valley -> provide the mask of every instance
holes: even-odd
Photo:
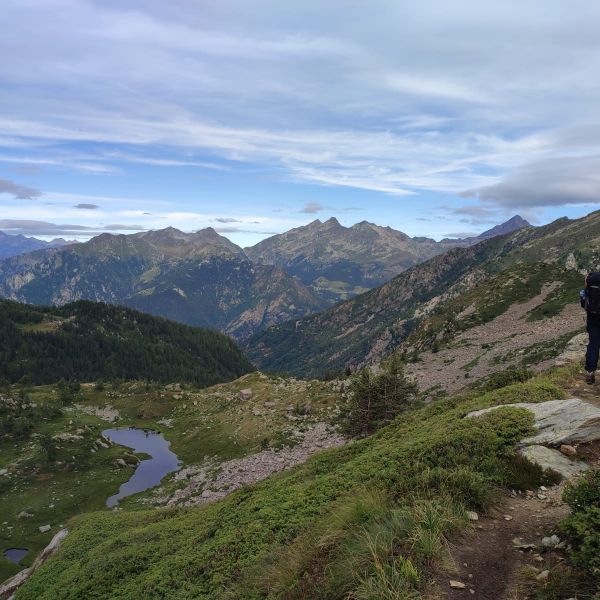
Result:
[[[577,222],[561,221],[543,228],[522,230],[449,251],[408,269],[388,283],[309,317],[281,324],[249,337],[244,345],[260,370],[256,370],[233,341],[216,332],[174,323],[123,307],[83,301],[53,308],[6,301],[0,304],[0,323],[5,331],[1,415],[3,434],[0,444],[0,509],[5,516],[0,533],[5,558],[0,560],[0,574],[5,579],[32,565],[39,552],[60,532],[60,547],[17,591],[14,600],[79,597],[157,598],[174,594],[183,598],[391,598],[453,598],[446,585],[450,578],[489,597],[500,587],[508,594],[524,588],[532,595],[547,588],[519,573],[537,564],[514,558],[510,535],[550,535],[575,518],[560,498],[558,463],[522,458],[520,447],[538,426],[535,413],[514,406],[477,419],[466,417],[484,408],[517,403],[543,407],[563,403],[576,388],[593,412],[598,394],[577,388],[582,354],[582,310],[576,302],[583,268],[596,258],[599,212]],[[447,562],[454,551],[467,564],[479,564],[467,551],[450,549],[455,541],[479,536],[469,517],[474,511],[505,553],[508,567],[493,580],[483,577],[484,562],[472,577]],[[518,506],[524,522],[532,508],[545,514],[535,530],[519,522],[498,529],[496,514]],[[568,565],[571,588],[582,594],[593,582],[578,569],[575,557]],[[527,502],[528,493],[551,488],[560,510]],[[598,462],[595,451],[575,442],[573,468]],[[559,574],[558,559],[571,559],[562,551],[541,556],[543,566]],[[408,375],[405,383],[398,383],[395,368]],[[600,429],[581,428],[600,439]],[[54,357],[53,365],[41,363],[41,356]],[[561,454],[549,443],[543,452]]]
[[[186,324],[220,330],[238,340],[245,340],[257,331],[314,313],[340,300],[352,297],[384,283],[399,273],[451,248],[473,245],[483,239],[530,225],[518,216],[476,238],[437,241],[427,238],[412,238],[401,232],[364,221],[346,229],[334,217],[323,223],[318,220],[307,225],[267,239],[253,247],[242,249],[210,228],[187,234],[174,228],[123,235],[102,234],[85,243],[11,255],[0,261],[0,296],[21,302],[58,306],[80,300],[87,300],[124,305]],[[16,236],[4,236],[12,242]]]
[[[0,448],[1,511],[5,518],[0,533],[1,546],[27,548],[28,552],[20,564],[28,566],[54,534],[76,515],[104,508],[106,503],[133,474],[147,454],[138,453],[119,443],[116,435],[107,432],[135,427],[140,431],[160,432],[186,470],[209,464],[211,473],[217,472],[222,464],[254,455],[275,454],[270,461],[263,461],[262,470],[250,470],[251,477],[263,478],[274,472],[298,463],[280,464],[280,449],[302,447],[301,462],[311,453],[327,445],[328,431],[340,407],[336,384],[273,378],[255,372],[231,383],[203,389],[188,384],[150,385],[140,382],[113,384],[83,384],[66,405],[60,401],[61,391],[57,386],[13,386],[0,393],[2,423],[12,417],[23,418],[28,410],[34,412],[25,431],[4,432]],[[163,488],[124,498],[117,503],[118,509],[138,509],[147,505],[177,504],[169,499],[179,496],[180,501],[198,498],[213,484],[211,478],[188,494],[182,494],[181,487],[189,481],[176,477],[165,482]],[[4,579],[19,570],[18,566],[0,558],[0,578]],[[250,393],[251,397],[241,402],[240,398]],[[331,443],[340,443],[334,435]]]

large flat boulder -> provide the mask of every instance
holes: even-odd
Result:
[[[575,461],[567,457],[557,450],[540,445],[531,445],[520,449],[519,453],[533,463],[538,465],[544,469],[550,469],[558,473],[565,479],[570,480],[590,468],[584,461]]]
[[[466,416],[470,418],[480,416],[503,407],[521,408],[533,413],[537,434],[521,441],[520,446],[543,445],[549,446],[572,445],[594,441],[600,439],[600,409],[578,398],[564,400],[555,400],[538,403],[518,403],[496,406],[470,413]]]

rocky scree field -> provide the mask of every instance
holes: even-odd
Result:
[[[529,368],[543,370],[551,366],[573,337],[585,329],[585,314],[577,301],[584,277],[579,272],[546,263],[516,265],[474,286],[469,290],[444,303],[438,304],[397,349],[407,360],[407,372],[415,378],[421,389],[456,391],[468,383],[511,368]]]

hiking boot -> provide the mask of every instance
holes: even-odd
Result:
[[[588,385],[591,385],[595,383],[595,372],[588,372],[586,375],[586,376],[585,380]]]

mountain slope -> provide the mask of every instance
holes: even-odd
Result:
[[[522,229],[505,236],[496,237],[466,248],[457,248],[406,271],[385,285],[322,312],[298,321],[289,322],[253,336],[246,344],[250,357],[262,368],[312,376],[374,361],[389,353],[407,338],[420,321],[438,305],[471,288],[492,275],[518,263],[553,262],[573,270],[590,268],[600,260],[600,211],[578,220],[561,219],[545,227]]]
[[[375,435],[338,449],[323,452],[299,467],[237,491],[218,502],[196,509],[102,511],[72,519],[63,547],[16,593],[16,600],[48,600],[58,598],[129,598],[230,599],[382,597],[423,598],[426,582],[430,580],[433,566],[444,560],[448,539],[467,527],[466,510],[484,510],[498,495],[498,485],[514,486],[510,460],[516,443],[528,434],[533,421],[528,412],[509,408],[482,419],[464,419],[471,410],[518,401],[538,402],[563,397],[564,392],[546,379],[510,387],[483,395],[452,398],[404,416]],[[394,596],[378,593],[373,584],[379,571],[381,581],[392,572]],[[532,474],[528,483],[537,487],[544,479]]]
[[[247,259],[243,250],[210,228],[189,235],[169,227],[163,230],[129,235],[102,234],[85,243],[70,247],[36,252],[0,261],[0,296],[29,303],[60,305],[81,299],[121,304],[192,325],[215,328],[240,339],[265,326],[300,317],[323,307],[323,302],[297,280],[273,266],[255,265]]]
[[[309,224],[266,239],[251,247],[245,249],[247,255],[255,262],[280,266],[287,272],[295,276],[331,303],[346,299],[387,282],[395,276],[413,266],[452,248],[474,244],[484,239],[530,225],[517,216],[476,238],[462,239],[447,239],[437,242],[432,239],[421,237],[412,238],[399,231],[364,221],[345,228],[334,217],[325,222],[317,220]]]
[[[216,332],[194,328],[121,307],[82,301],[56,308],[39,307],[19,304],[11,301],[0,301],[0,377],[15,383],[25,375],[36,384],[52,383],[61,379],[86,381],[124,379],[149,380],[163,382],[182,381],[205,385],[231,380],[254,369],[232,340]]]
[[[57,238],[49,242],[32,237],[27,237],[20,234],[10,235],[0,231],[0,259],[6,258],[42,249],[57,248],[71,244],[62,238]]]

